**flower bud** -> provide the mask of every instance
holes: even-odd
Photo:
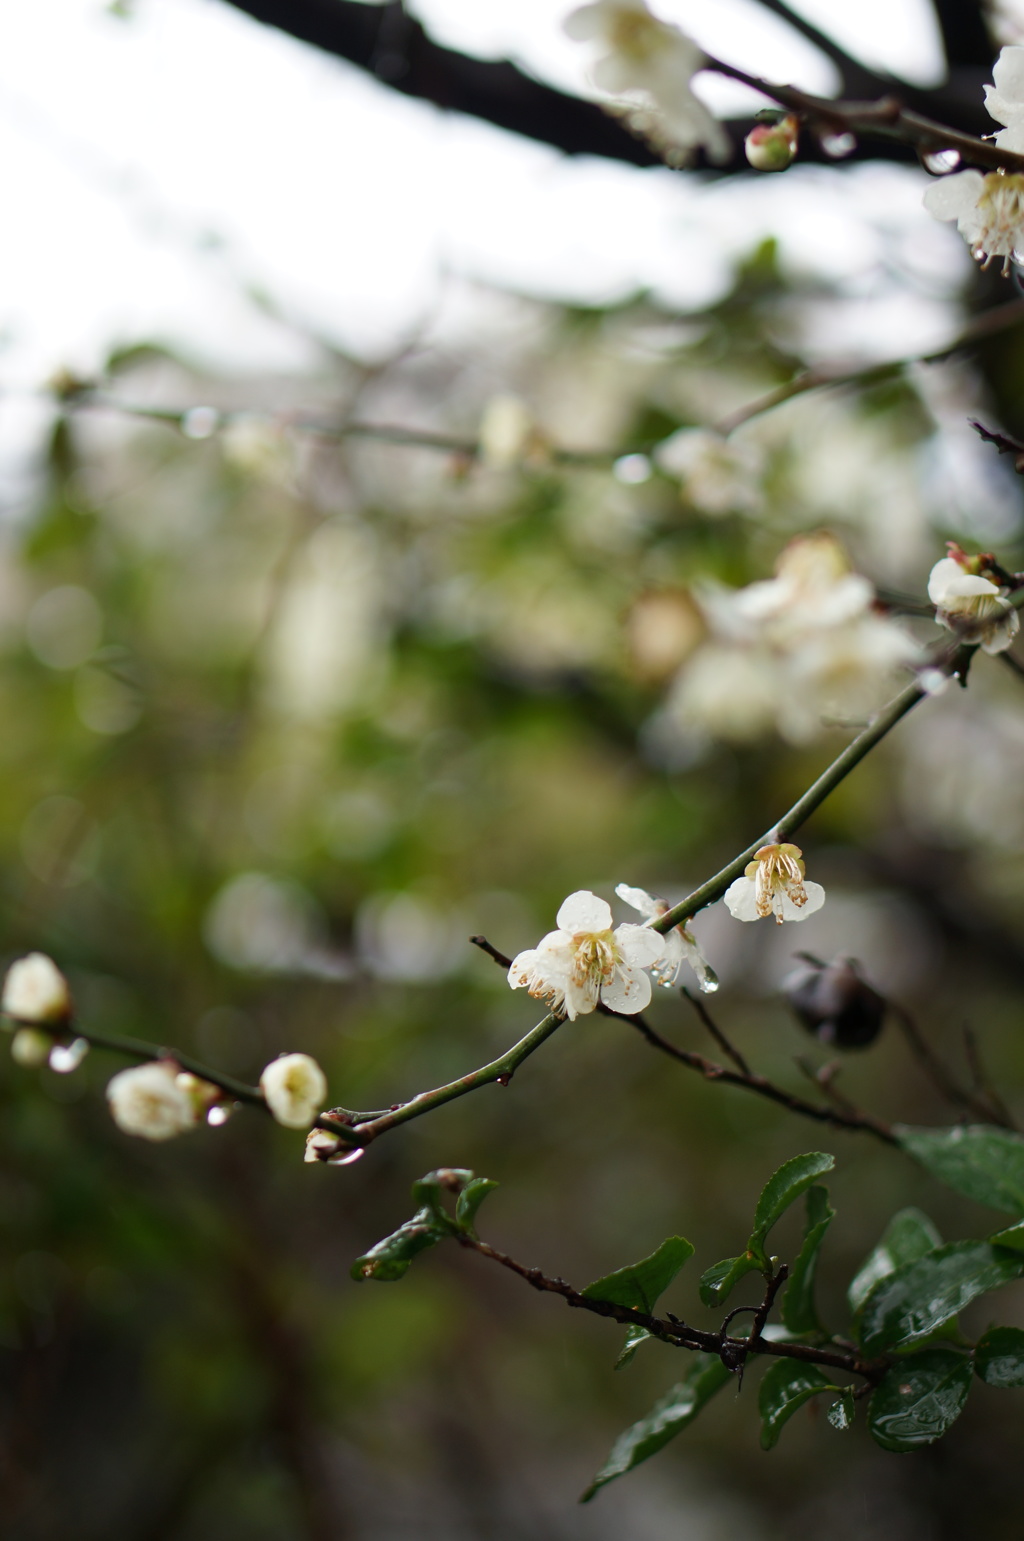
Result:
[[[188,1088],[181,1085],[177,1066],[164,1060],[141,1064],[120,1072],[108,1083],[107,1096],[113,1120],[125,1133],[155,1141],[162,1141],[176,1136],[194,1127],[198,1120],[198,1107]]]
[[[806,955],[802,955],[802,965],[783,981],[782,991],[801,1024],[821,1042],[842,1049],[865,1048],[876,1039],[882,1027],[887,1006],[885,999],[861,978],[855,960],[839,957],[827,965]]]
[[[266,1066],[260,1078],[260,1086],[267,1104],[276,1121],[288,1128],[303,1128],[309,1125],[323,1106],[327,1091],[326,1077],[317,1062],[308,1055],[296,1053],[283,1055]]]
[[[799,120],[794,116],[788,115],[773,123],[757,123],[745,139],[745,151],[748,162],[754,169],[767,172],[785,171],[791,165],[797,154],[799,127]]]
[[[26,1068],[40,1068],[47,1063],[53,1044],[53,1037],[48,1033],[34,1028],[22,1028],[15,1033],[11,1045],[11,1055],[16,1063]]]
[[[8,969],[0,998],[0,1011],[21,1022],[62,1023],[69,1019],[72,1012],[72,1003],[66,979],[50,958],[42,953],[34,952],[18,960]]]

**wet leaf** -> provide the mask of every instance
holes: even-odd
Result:
[[[970,1357],[945,1349],[934,1349],[903,1359],[888,1371],[872,1395],[869,1406],[868,1425],[875,1440],[885,1449],[897,1452],[909,1451],[934,1442],[947,1432],[963,1409],[970,1389],[972,1370]]]
[[[840,1431],[844,1431],[852,1427],[855,1413],[855,1403],[851,1390],[844,1389],[839,1398],[827,1410],[827,1420],[832,1427]]]
[[[824,1391],[838,1392],[840,1388],[833,1386],[818,1367],[786,1359],[778,1359],[770,1367],[761,1381],[758,1401],[762,1421],[761,1434],[761,1447],[766,1450],[773,1448],[780,1436],[783,1427],[798,1409],[814,1396]]]
[[[713,1307],[723,1304],[736,1283],[750,1272],[759,1271],[759,1265],[756,1259],[746,1252],[737,1257],[724,1259],[709,1268],[702,1274],[699,1284],[700,1297],[704,1306]]]
[[[890,1274],[900,1265],[912,1261],[941,1246],[941,1236],[931,1220],[921,1211],[915,1208],[906,1208],[892,1217],[878,1245],[866,1260],[848,1288],[848,1300],[852,1311],[858,1311],[877,1283]]]
[[[707,1403],[732,1378],[718,1356],[700,1353],[695,1355],[686,1375],[648,1413],[620,1435],[603,1466],[581,1498],[581,1502],[589,1501],[601,1487],[639,1465],[656,1453],[693,1421]]]
[[[1024,1137],[1007,1130],[987,1125],[934,1129],[896,1126],[895,1131],[901,1145],[935,1177],[952,1189],[980,1203],[1019,1216],[1024,1214]]]
[[[817,1178],[834,1167],[834,1157],[826,1153],[812,1152],[792,1158],[781,1166],[767,1182],[759,1198],[754,1217],[754,1227],[748,1242],[748,1250],[755,1254],[762,1268],[768,1263],[762,1248],[768,1233],[789,1207]]]
[[[581,1292],[586,1298],[599,1300],[652,1313],[658,1299],[693,1253],[694,1247],[685,1238],[671,1237],[661,1244],[655,1253],[637,1263],[622,1268],[590,1284]]]
[[[473,1177],[466,1184],[457,1201],[456,1208],[456,1222],[464,1230],[473,1235],[476,1216],[482,1202],[499,1184],[494,1180]]]
[[[993,1327],[988,1330],[976,1345],[974,1356],[974,1368],[980,1379],[992,1386],[1007,1388],[1024,1386],[1024,1330],[1010,1327]]]
[[[822,1329],[817,1313],[814,1297],[814,1282],[819,1251],[834,1215],[828,1200],[828,1192],[823,1186],[815,1185],[807,1190],[806,1201],[807,1223],[803,1244],[793,1265],[782,1303],[781,1315],[785,1326],[792,1334],[820,1333]]]
[[[964,1241],[946,1245],[908,1263],[902,1264],[876,1285],[863,1306],[860,1323],[860,1338],[866,1354],[874,1354],[924,1338],[953,1317],[975,1297],[1017,1279],[1024,1270],[1024,1258],[979,1241]]]
[[[627,1329],[625,1342],[613,1368],[619,1370],[631,1362],[641,1344],[650,1338],[651,1334],[644,1327],[632,1326]]]
[[[381,1282],[392,1282],[401,1278],[407,1271],[414,1257],[444,1239],[452,1232],[437,1225],[432,1211],[426,1206],[389,1236],[379,1242],[365,1254],[355,1260],[350,1271],[352,1278],[358,1281],[371,1279]]]

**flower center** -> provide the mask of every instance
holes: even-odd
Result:
[[[574,953],[572,971],[573,984],[581,986],[588,982],[598,985],[606,983],[610,980],[617,964],[621,962],[621,955],[615,943],[612,930],[592,933],[581,932],[573,935]]]
[[[807,894],[803,884],[804,866],[801,849],[791,844],[763,846],[756,854],[755,861],[748,866],[747,875],[754,878],[757,915],[763,919],[775,912],[781,921],[781,905],[776,902],[785,893],[798,909],[807,903]],[[751,874],[750,867],[756,870]]]
[[[977,204],[977,213],[983,224],[972,254],[986,264],[996,255],[1005,256],[1004,269],[1009,261],[1009,257],[1020,244],[1024,235],[1024,175],[995,172],[985,175],[983,189]]]

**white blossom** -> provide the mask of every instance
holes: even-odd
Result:
[[[680,480],[680,494],[694,507],[711,516],[733,512],[756,513],[761,507],[760,477],[763,469],[763,459],[758,449],[748,441],[729,439],[707,428],[682,428],[655,447],[654,458],[660,469]]]
[[[661,986],[670,987],[676,983],[684,963],[688,964],[697,978],[702,992],[712,993],[720,987],[717,977],[704,957],[696,940],[683,923],[669,930],[662,938],[664,944],[661,958],[651,967],[655,978]],[[666,900],[654,898],[644,890],[620,883],[615,890],[619,898],[646,917],[648,924],[666,914],[671,907]]]
[[[479,453],[483,463],[497,470],[507,470],[523,462],[531,453],[539,451],[543,442],[533,416],[525,402],[517,396],[510,394],[498,394],[486,403],[480,421],[478,432]]]
[[[697,45],[677,27],[654,16],[643,0],[594,0],[568,14],[563,29],[573,40],[597,43],[604,51],[591,72],[596,87],[624,100],[623,104],[629,124],[663,150],[688,152],[702,145],[711,159],[721,164],[728,160],[732,149],[726,132],[691,88],[692,77],[705,66],[705,57]],[[639,104],[631,110],[630,98],[639,97]]]
[[[766,845],[758,850],[754,858],[747,866],[743,876],[735,880],[723,897],[731,914],[741,921],[752,921],[774,915],[777,923],[802,920],[821,908],[825,900],[825,890],[818,884],[804,880],[805,866],[800,848],[790,843]]]
[[[162,1141],[183,1133],[194,1127],[198,1121],[200,1109],[186,1079],[170,1061],[153,1061],[121,1071],[112,1078],[107,1087],[107,1098],[114,1121],[126,1133],[155,1141]]]
[[[284,1054],[266,1066],[262,1073],[259,1084],[271,1113],[277,1122],[289,1128],[303,1128],[308,1126],[321,1110],[327,1094],[327,1080],[321,1068],[313,1058],[304,1053]]]
[[[42,953],[34,952],[12,964],[6,975],[0,1000],[0,1011],[21,1022],[54,1023],[64,1022],[70,1017],[72,1009],[71,997],[66,979],[50,958]]]
[[[971,558],[953,543],[949,544],[950,555],[937,562],[932,568],[928,583],[929,598],[936,607],[936,620],[967,643],[979,644],[986,653],[995,654],[1008,648],[1019,631],[1019,615],[1006,598],[1007,589],[982,575],[987,559],[983,556]]]
[[[1019,153],[1024,152],[1024,47],[1016,45],[1002,48],[993,70],[993,85],[985,85],[985,106],[991,117],[1006,126],[993,137],[999,146]]]
[[[535,948],[523,951],[514,959],[507,976],[512,989],[526,988],[532,996],[548,1001],[553,1012],[563,1012],[571,1019],[594,1011],[600,1002],[615,1011],[631,1014],[644,1010],[651,998],[651,983],[644,970],[657,966],[664,952],[664,939],[646,927],[624,924],[612,929],[612,913],[607,903],[587,890],[570,894],[556,914],[557,929],[547,934]]]

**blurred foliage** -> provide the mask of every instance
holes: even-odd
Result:
[[[535,942],[568,892],[629,881],[674,899],[767,827],[850,736],[836,727],[815,747],[720,748],[666,738],[657,725],[667,677],[630,650],[636,602],[710,575],[736,585],[764,576],[792,534],[828,526],[878,586],[918,600],[946,535],[995,547],[1008,567],[1022,566],[1018,488],[961,427],[984,386],[957,362],[874,387],[802,397],[742,430],[763,463],[757,512],[701,509],[648,453],[682,427],[718,421],[801,366],[804,311],[829,297],[781,272],[764,246],[709,314],[669,317],[646,300],[586,313],[492,297],[471,338],[436,335],[372,370],[331,353],[309,379],[216,381],[155,348],[112,359],[107,388],[124,403],[277,412],[218,432],[210,414],[161,425],[71,399],[56,409],[31,511],[5,532],[2,557],[0,831],[4,954],[45,949],[68,972],[84,1022],[183,1048],[250,1080],[282,1049],[314,1053],[346,1107],[380,1108],[493,1058],[537,1018],[466,938],[481,931],[509,955]],[[982,1384],[937,1459],[926,1451],[900,1462],[800,1411],[770,1460],[758,1454],[754,1383],[716,1403],[658,1462],[580,1511],[572,1506],[616,1435],[685,1373],[669,1349],[645,1344],[626,1374],[610,1374],[622,1333],[529,1291],[454,1248],[432,1249],[398,1290],[359,1290],[348,1268],[407,1213],[409,1183],[426,1168],[458,1163],[501,1180],[486,1223],[494,1243],[581,1286],[682,1231],[703,1270],[738,1245],[771,1167],[821,1140],[779,1109],[663,1062],[624,1023],[592,1015],[565,1026],[516,1076],[391,1134],[348,1168],[302,1166],[302,1140],[250,1112],[162,1147],[127,1139],[110,1124],[101,1093],[117,1061],[97,1051],[70,1077],[7,1066],[0,1077],[4,1536],[36,1538],[546,1537],[791,1536],[949,1537],[1011,1529],[1017,1501],[1005,1479],[1024,1421],[1014,1400]],[[717,907],[694,925],[724,983],[715,1012],[757,1068],[799,1092],[794,1056],[827,1057],[788,1015],[777,989],[795,946],[858,957],[866,978],[910,1007],[929,1040],[959,1060],[964,1020],[978,1028],[987,1065],[1012,1105],[1024,1071],[1017,992],[1024,953],[1024,789],[1013,768],[1024,736],[1020,679],[985,657],[969,686],[924,705],[839,791],[800,838],[829,903],[801,929],[739,926]],[[834,1134],[836,1222],[818,1272],[825,1318],[895,1210],[920,1202],[948,1237],[979,1235],[993,1218],[868,1138]],[[511,389],[554,444],[632,457],[613,468],[493,463],[294,430],[291,409],[475,435],[484,403]],[[843,1067],[845,1093],[880,1117],[936,1126],[952,1119],[891,1026]],[[669,1037],[713,1054],[684,1001],[664,993],[651,1018]],[[798,1212],[782,1219],[772,1246],[792,1260],[802,1241]],[[1000,1296],[1000,1320],[1024,1325],[1018,1291]],[[1018,374],[1024,351],[1008,333],[999,353]]]

